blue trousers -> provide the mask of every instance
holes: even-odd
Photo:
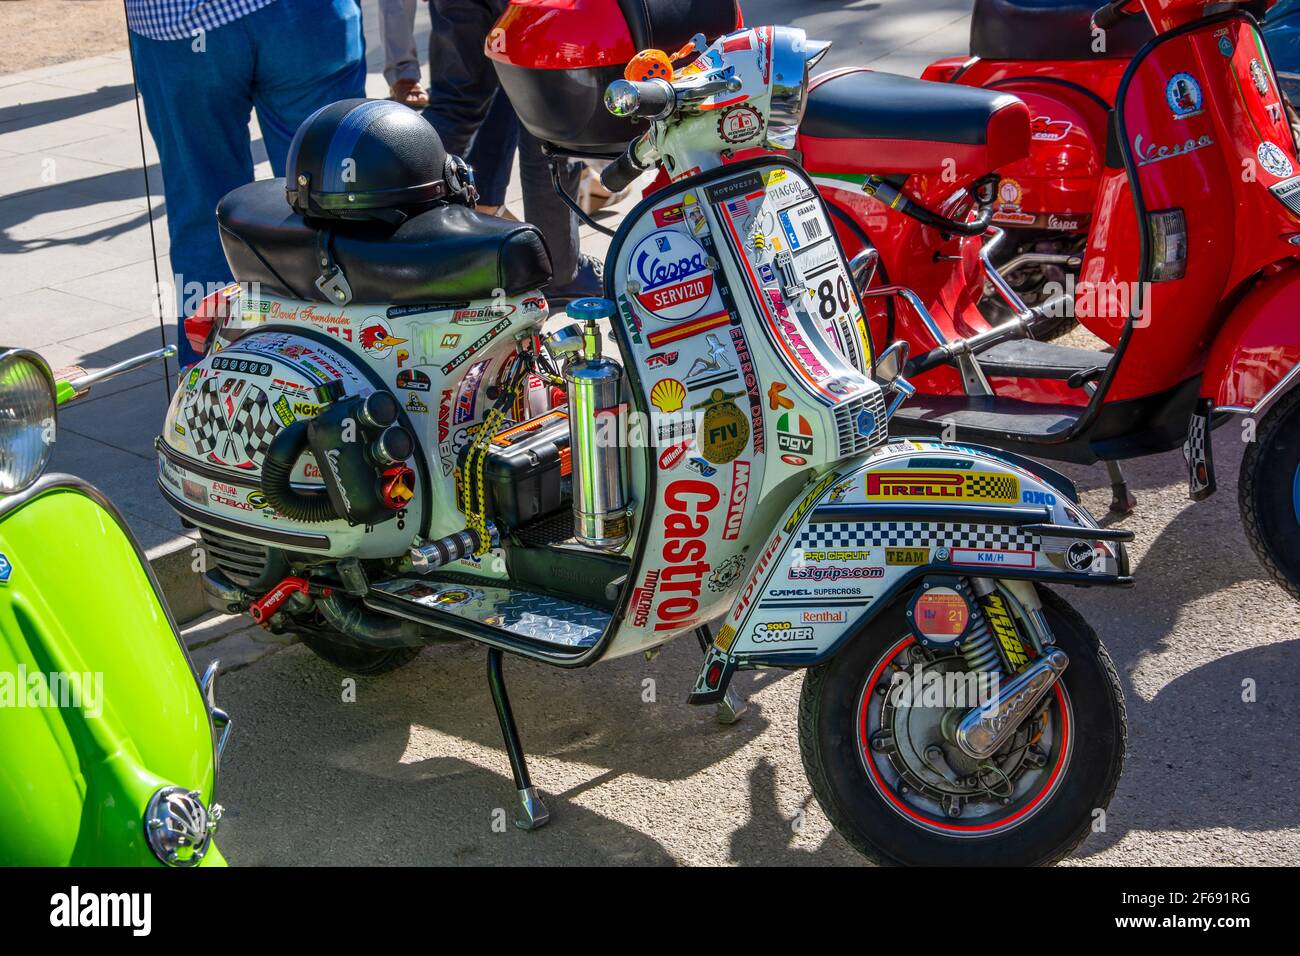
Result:
[[[364,96],[366,69],[361,15],[358,0],[278,0],[193,40],[156,41],[131,33],[130,40],[147,122],[160,155],[174,275],[182,327],[178,340],[182,367],[198,359],[183,334],[183,316],[196,305],[195,290],[233,279],[220,245],[214,212],[218,201],[228,192],[254,179],[254,167],[248,125],[255,109],[274,176],[283,176],[287,148],[300,123],[317,108],[341,99]]]

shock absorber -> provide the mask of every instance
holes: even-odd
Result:
[[[1002,668],[1002,660],[993,631],[985,614],[982,600],[994,589],[986,579],[976,579],[970,583],[963,579],[958,588],[968,600],[971,610],[971,622],[966,636],[958,647],[971,673],[999,673]]]

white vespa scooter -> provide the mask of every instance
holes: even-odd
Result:
[[[1067,478],[993,449],[888,439],[887,392],[895,405],[908,395],[899,347],[874,357],[844,256],[815,189],[797,165],[774,155],[725,164],[736,143],[788,146],[800,117],[809,64],[820,50],[797,29],[760,27],[720,38],[685,81],[611,85],[610,111],[654,117],[650,129],[608,173],[611,182],[662,162],[677,180],[627,216],[609,252],[606,299],[580,300],[568,309],[574,324],[542,337],[541,278],[497,268],[467,297],[468,279],[410,266],[379,302],[338,296],[375,284],[366,243],[337,224],[330,239],[271,200],[278,183],[243,186],[218,211],[236,277],[261,289],[228,296],[210,352],[181,383],[160,441],[160,487],[168,503],[200,529],[213,563],[204,580],[215,605],[299,632],[317,654],[372,674],[409,661],[424,644],[456,636],[488,645],[489,682],[519,791],[519,826],[540,827],[549,814],[530,778],[500,670],[503,650],[567,668],[650,650],[685,634],[697,634],[707,654],[692,700],[721,701],[737,668],[811,668],[804,681],[800,744],[814,792],[836,828],[865,854],[900,863],[1037,863],[1058,860],[1078,843],[1117,785],[1126,735],[1122,695],[1107,655],[1083,617],[1041,584],[1128,585],[1125,533],[1096,527]],[[528,228],[437,207],[391,229],[382,239],[385,261],[402,259],[405,244]],[[293,282],[302,255],[333,248],[318,283]],[[555,389],[553,408],[528,402],[528,381]],[[602,354],[603,320],[609,319],[618,356]]]

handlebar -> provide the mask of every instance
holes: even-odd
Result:
[[[1110,0],[1112,1],[1099,8],[1092,14],[1092,22],[1095,27],[1104,31],[1112,29],[1133,13],[1123,9],[1131,0]]]
[[[661,79],[653,79],[646,81],[633,81],[621,79],[613,82],[607,87],[604,98],[606,109],[615,116],[628,117],[659,118],[670,114],[676,105],[676,94],[671,84]]]
[[[639,141],[634,141],[620,157],[612,162],[601,172],[600,179],[605,189],[612,193],[619,193],[629,186],[644,172],[645,168],[635,159],[634,152]]]

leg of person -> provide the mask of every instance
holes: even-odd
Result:
[[[519,137],[518,120],[508,98],[503,90],[497,89],[486,117],[473,138],[466,160],[474,168],[480,207],[500,207],[504,204],[514,163]]]
[[[414,22],[417,0],[379,0],[379,23],[381,43],[384,53],[385,64],[383,74],[390,88],[403,79],[421,80],[421,72],[414,34]]]
[[[183,367],[199,359],[184,335],[183,320],[208,290],[231,281],[232,276],[220,242],[214,211],[220,199],[229,191],[254,179],[249,126],[253,103],[251,91],[252,60],[240,34],[231,23],[191,40],[157,41],[131,33],[131,48],[148,126],[159,151],[180,327],[178,338],[179,361]]]
[[[429,95],[430,103],[424,114],[437,131],[448,153],[465,156],[476,132],[484,121],[499,85],[494,69],[483,53],[483,46],[490,28],[506,7],[506,0],[430,0],[431,29],[429,51],[430,73]]]
[[[542,151],[541,142],[521,126],[519,136],[520,171],[526,221],[536,226],[545,237],[552,259],[553,279],[545,293],[557,305],[576,298],[603,295],[602,267],[599,260],[579,253],[579,224],[576,216],[556,193],[552,181],[549,161]],[[570,196],[577,196],[581,164],[560,161],[560,184]]]
[[[289,144],[301,123],[317,109],[339,100],[365,96],[365,47],[360,10],[356,0],[279,0],[237,21],[257,59],[253,80],[253,97],[266,150],[274,175],[282,177]]]

